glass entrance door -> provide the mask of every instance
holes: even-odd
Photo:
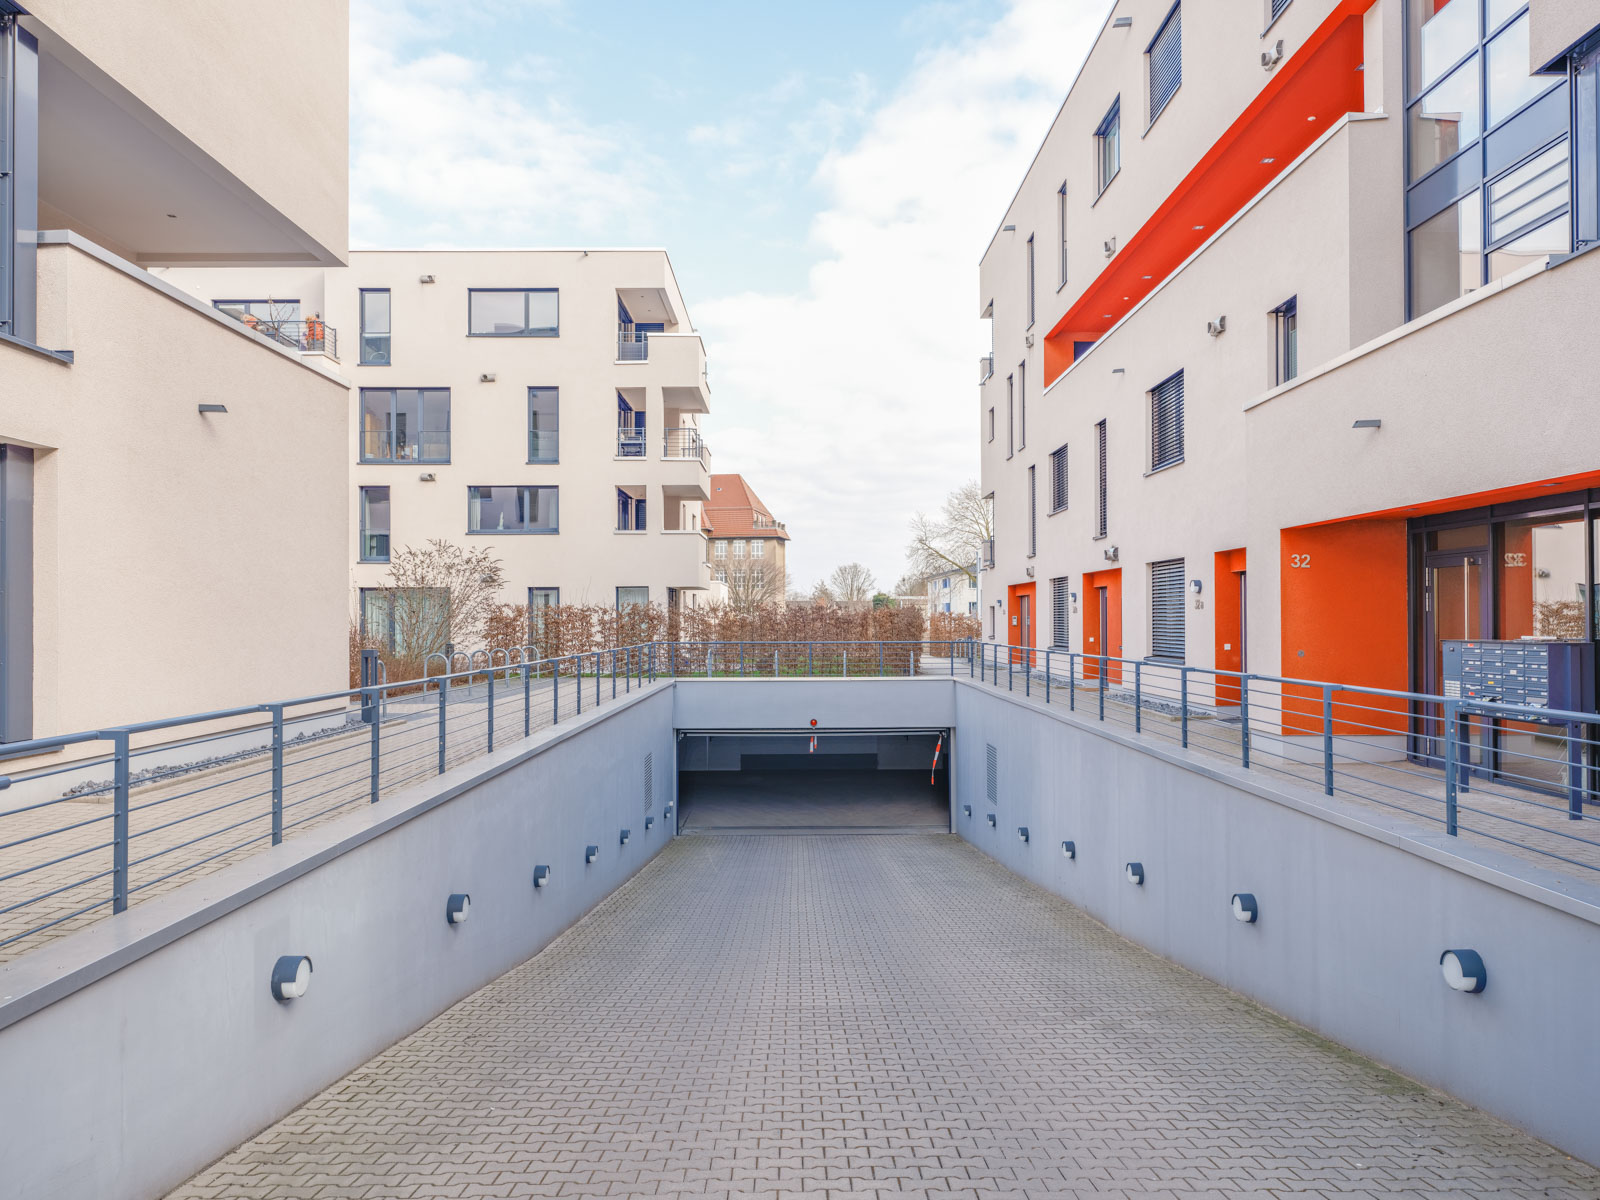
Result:
[[[1486,554],[1436,551],[1424,558],[1423,666],[1425,694],[1443,695],[1443,642],[1485,638],[1490,628],[1489,595],[1485,576]],[[1425,704],[1422,726],[1422,754],[1431,759],[1443,760],[1442,727],[1442,705]],[[1477,762],[1480,730],[1464,728],[1458,732],[1462,740],[1463,762]]]

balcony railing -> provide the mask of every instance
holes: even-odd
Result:
[[[764,514],[756,513],[752,520],[752,527],[758,529],[770,529],[782,531],[786,531],[786,524]]]
[[[617,457],[645,457],[647,444],[646,439],[646,431],[642,428],[636,427],[618,428],[617,435]]]
[[[322,353],[331,358],[337,358],[337,334],[335,329],[320,319],[300,320],[272,320],[224,308],[219,310],[259,333],[284,346],[301,352]]]
[[[993,570],[995,565],[995,550],[994,537],[982,540],[980,551],[980,568],[986,570]]]
[[[993,354],[980,358],[980,384],[986,382],[994,373],[993,367],[994,359]]]
[[[693,459],[704,463],[708,450],[698,430],[690,427],[679,427],[665,429],[663,456],[669,459]]]
[[[387,431],[369,431],[361,434],[361,460],[365,462],[393,462],[448,463],[450,459],[450,431],[444,430],[397,434]]]
[[[529,463],[554,463],[559,461],[559,430],[530,430],[529,435],[528,458]]]
[[[618,330],[618,350],[617,357],[619,361],[643,361],[648,359],[648,332],[636,330]]]

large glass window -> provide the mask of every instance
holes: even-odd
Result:
[[[1488,43],[1486,82],[1488,123],[1491,127],[1506,119],[1531,100],[1561,82],[1561,77],[1552,75],[1530,75],[1529,14],[1524,14]]]
[[[1543,257],[1566,251],[1570,240],[1570,228],[1565,214],[1498,247],[1488,255],[1488,277],[1490,282],[1502,278]]]
[[[529,401],[529,433],[528,462],[533,463],[556,463],[559,458],[559,394],[557,388],[530,387],[528,391]]]
[[[425,654],[441,651],[450,638],[449,588],[374,588],[360,590],[362,633],[368,638],[382,642],[391,652],[402,655]]]
[[[528,603],[530,622],[530,631],[535,645],[541,644],[546,629],[549,610],[559,606],[560,600],[559,587],[529,587],[528,592]]]
[[[1528,637],[1567,640],[1584,640],[1586,627],[1586,537],[1582,513],[1508,520],[1504,523],[1497,571],[1498,637],[1509,640]]]
[[[558,294],[557,289],[469,289],[469,332],[470,336],[555,337],[559,333]]]
[[[360,488],[360,560],[364,562],[388,562],[390,558],[390,489],[386,486],[365,486]]]
[[[491,487],[469,487],[469,533],[537,534],[558,532],[558,489],[553,486],[495,486]]]
[[[360,310],[360,363],[364,365],[389,365],[391,361],[391,298],[389,289],[361,289],[359,294]]]
[[[1540,224],[1567,209],[1569,180],[1568,143],[1563,140],[1491,182],[1489,186],[1489,238],[1492,243],[1533,225]]]
[[[616,592],[616,602],[619,609],[631,606],[645,606],[649,604],[649,587],[640,586],[638,587],[617,587]]]
[[[1411,254],[1410,304],[1413,316],[1422,315],[1480,286],[1481,258],[1481,215],[1480,192],[1474,191],[1417,228],[1410,234]]]
[[[1103,191],[1120,170],[1120,95],[1097,128],[1096,133],[1098,188]]]
[[[1425,95],[1410,110],[1411,175],[1415,180],[1477,139],[1480,132],[1480,120],[1478,59],[1474,56]]]
[[[1410,46],[1409,64],[1412,96],[1418,94],[1443,76],[1447,69],[1476,47],[1480,38],[1478,0],[1410,0],[1409,42]]]
[[[363,462],[445,463],[450,461],[450,390],[436,389],[361,389],[360,457]]]

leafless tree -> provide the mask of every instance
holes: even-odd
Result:
[[[462,645],[481,642],[486,621],[505,582],[502,566],[487,547],[469,550],[437,538],[420,547],[400,547],[392,553],[389,571],[394,646],[403,653],[424,654],[441,650],[447,641]]]
[[[774,567],[763,565],[752,565],[747,567],[731,569],[728,574],[728,604],[737,611],[749,611],[768,604],[778,603],[784,600],[786,578]]]
[[[834,598],[841,604],[848,605],[870,604],[877,585],[873,574],[864,566],[856,561],[835,568],[828,578],[828,588]]]
[[[975,586],[977,564],[984,542],[993,535],[991,508],[987,499],[981,495],[977,481],[968,481],[950,493],[937,517],[930,517],[921,512],[915,514],[910,523],[912,538],[907,554],[910,575],[926,579],[961,570]]]
[[[835,605],[836,598],[825,580],[818,580],[812,587],[809,597],[810,601],[814,606],[823,607]]]

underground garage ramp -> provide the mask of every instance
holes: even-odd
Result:
[[[940,730],[817,734],[807,731],[754,733],[680,732],[677,742],[679,831],[687,833],[726,831],[949,829],[948,733]]]

